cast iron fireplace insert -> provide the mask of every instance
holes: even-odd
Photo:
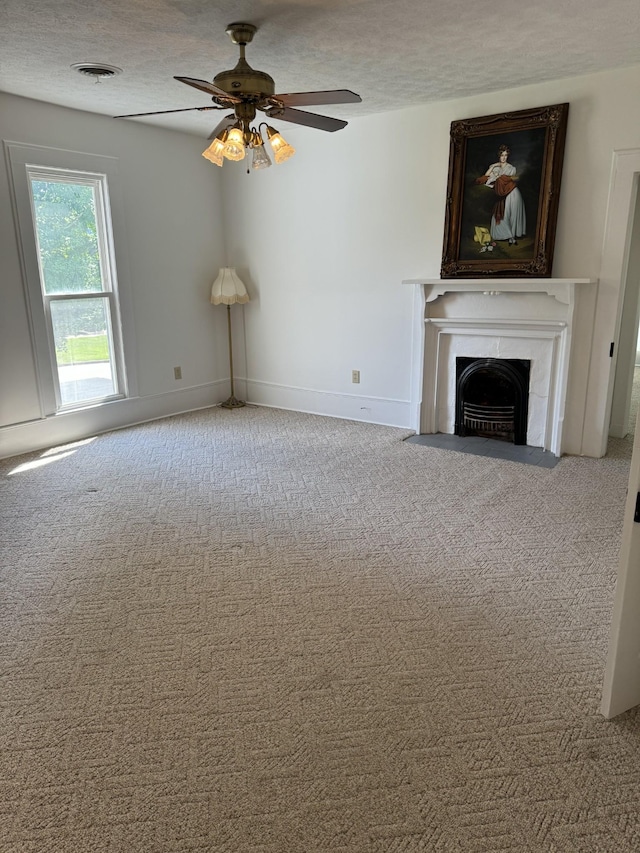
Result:
[[[527,431],[530,360],[462,357],[457,357],[456,362],[456,405],[455,434],[461,436],[474,435],[511,442],[517,445],[525,445]]]

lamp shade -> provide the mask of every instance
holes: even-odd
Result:
[[[224,144],[217,137],[206,150],[202,154],[202,156],[214,164],[221,167],[223,164],[223,156]]]
[[[288,143],[284,139],[278,131],[271,127],[267,126],[267,135],[273,150],[276,163],[277,165],[287,160],[295,154],[295,149]]]
[[[214,304],[223,304],[230,305],[236,303],[247,303],[250,299],[244,284],[238,276],[234,268],[221,268],[217,277],[212,286],[210,302]]]
[[[270,159],[261,140],[253,145],[253,150],[252,169],[258,170],[270,167],[272,164]]]
[[[237,127],[232,127],[229,131],[224,148],[224,157],[232,161],[239,161],[245,158],[245,148],[242,130]]]

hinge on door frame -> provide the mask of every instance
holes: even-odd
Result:
[[[637,493],[635,512],[634,515],[634,522],[639,523],[640,523],[640,492]]]
[[[610,347],[609,357],[611,358],[613,357],[614,349],[614,342],[611,342]]]

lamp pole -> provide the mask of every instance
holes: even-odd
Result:
[[[232,343],[232,336],[231,315],[230,313],[231,305],[227,303],[227,317],[228,333],[229,353],[230,375],[230,389],[231,393],[229,398],[220,404],[220,406],[231,409],[245,406],[245,402],[239,400],[235,397],[234,390],[234,373],[233,366]]]

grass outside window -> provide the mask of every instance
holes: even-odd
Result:
[[[69,336],[64,339],[64,344],[56,350],[58,364],[71,364],[109,361],[109,347],[106,333],[91,335]]]

